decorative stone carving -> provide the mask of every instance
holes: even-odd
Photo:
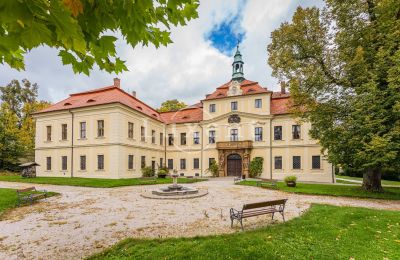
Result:
[[[240,87],[240,83],[237,81],[232,81],[229,86],[229,88],[227,94],[229,96],[233,96],[242,95],[242,91]]]
[[[232,124],[233,123],[240,123],[241,119],[239,115],[235,114],[233,114],[229,116],[228,119],[228,123]]]
[[[247,171],[249,166],[249,155],[248,153],[244,153],[243,156],[243,161],[242,159],[243,165],[243,171]]]

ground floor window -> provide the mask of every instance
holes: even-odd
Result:
[[[168,169],[172,170],[173,168],[173,159],[168,159]]]
[[[274,161],[274,165],[275,169],[282,169],[282,156],[275,156]]]
[[[87,156],[84,155],[80,156],[80,170],[86,170],[86,157]]]
[[[180,159],[180,169],[186,169],[186,159]]]
[[[321,160],[320,156],[312,156],[312,169],[320,169],[321,167]]]
[[[213,161],[215,161],[215,158],[209,158],[209,168],[210,168]]]
[[[163,167],[163,158],[160,158],[160,163],[159,167]]]
[[[65,171],[67,170],[67,156],[63,156],[61,157],[62,165],[62,170]]]
[[[97,155],[97,169],[100,170],[104,170],[104,155]]]
[[[293,156],[293,169],[301,169],[301,157],[299,156]]]
[[[133,155],[128,155],[128,169],[131,170],[133,169],[133,159],[134,159]]]
[[[144,168],[146,165],[146,157],[145,156],[141,156],[141,168]]]
[[[193,164],[193,168],[195,169],[199,169],[199,158],[194,158]]]
[[[46,170],[50,171],[52,167],[52,162],[51,157],[46,157]]]

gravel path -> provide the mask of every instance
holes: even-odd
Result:
[[[400,201],[372,200],[289,194],[277,191],[246,186],[234,185],[232,180],[226,178],[186,185],[209,190],[209,194],[204,197],[186,200],[159,200],[147,199],[140,196],[141,191],[153,189],[159,186],[136,186],[106,189],[63,186],[41,185],[34,185],[39,189],[44,189],[61,193],[60,195],[32,205],[15,209],[7,213],[0,222],[0,259],[80,259],[100,251],[126,237],[149,238],[206,235],[237,232],[240,226],[230,229],[229,211],[231,207],[240,208],[243,203],[282,198],[289,198],[285,216],[288,220],[298,216],[308,209],[311,203],[323,203],[342,206],[355,206],[381,209],[400,210]],[[272,223],[269,215],[244,220],[244,227],[248,230]],[[16,188],[32,186],[31,184],[0,182],[0,187],[7,188]],[[278,222],[282,219],[278,216]]]

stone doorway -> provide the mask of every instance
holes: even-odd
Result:
[[[227,176],[231,176],[240,177],[242,176],[242,159],[240,155],[238,154],[231,154],[227,156]]]

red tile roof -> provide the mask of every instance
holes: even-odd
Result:
[[[275,92],[272,94],[271,101],[271,114],[276,115],[285,114],[289,114],[290,112],[291,101],[290,97],[290,93],[287,93],[283,94],[280,92]]]
[[[120,88],[115,86],[107,86],[109,87],[100,88],[88,91],[77,93],[71,94],[68,98],[61,101],[45,109],[38,112],[39,113],[43,113],[62,110],[100,105],[114,103],[120,103],[148,116],[157,120],[162,121],[160,115],[157,111],[133,96],[124,91]]]
[[[242,91],[242,95],[247,95],[263,93],[267,93],[272,92],[262,87],[256,82],[245,79],[240,83],[240,87]],[[216,99],[223,98],[227,97],[227,94],[231,81],[229,81],[216,89],[212,94],[206,95],[206,100]]]
[[[160,113],[162,119],[166,124],[177,123],[189,123],[198,122],[202,121],[203,117],[203,115],[202,104],[200,108],[200,106],[196,107],[191,106],[177,111],[175,111]]]

